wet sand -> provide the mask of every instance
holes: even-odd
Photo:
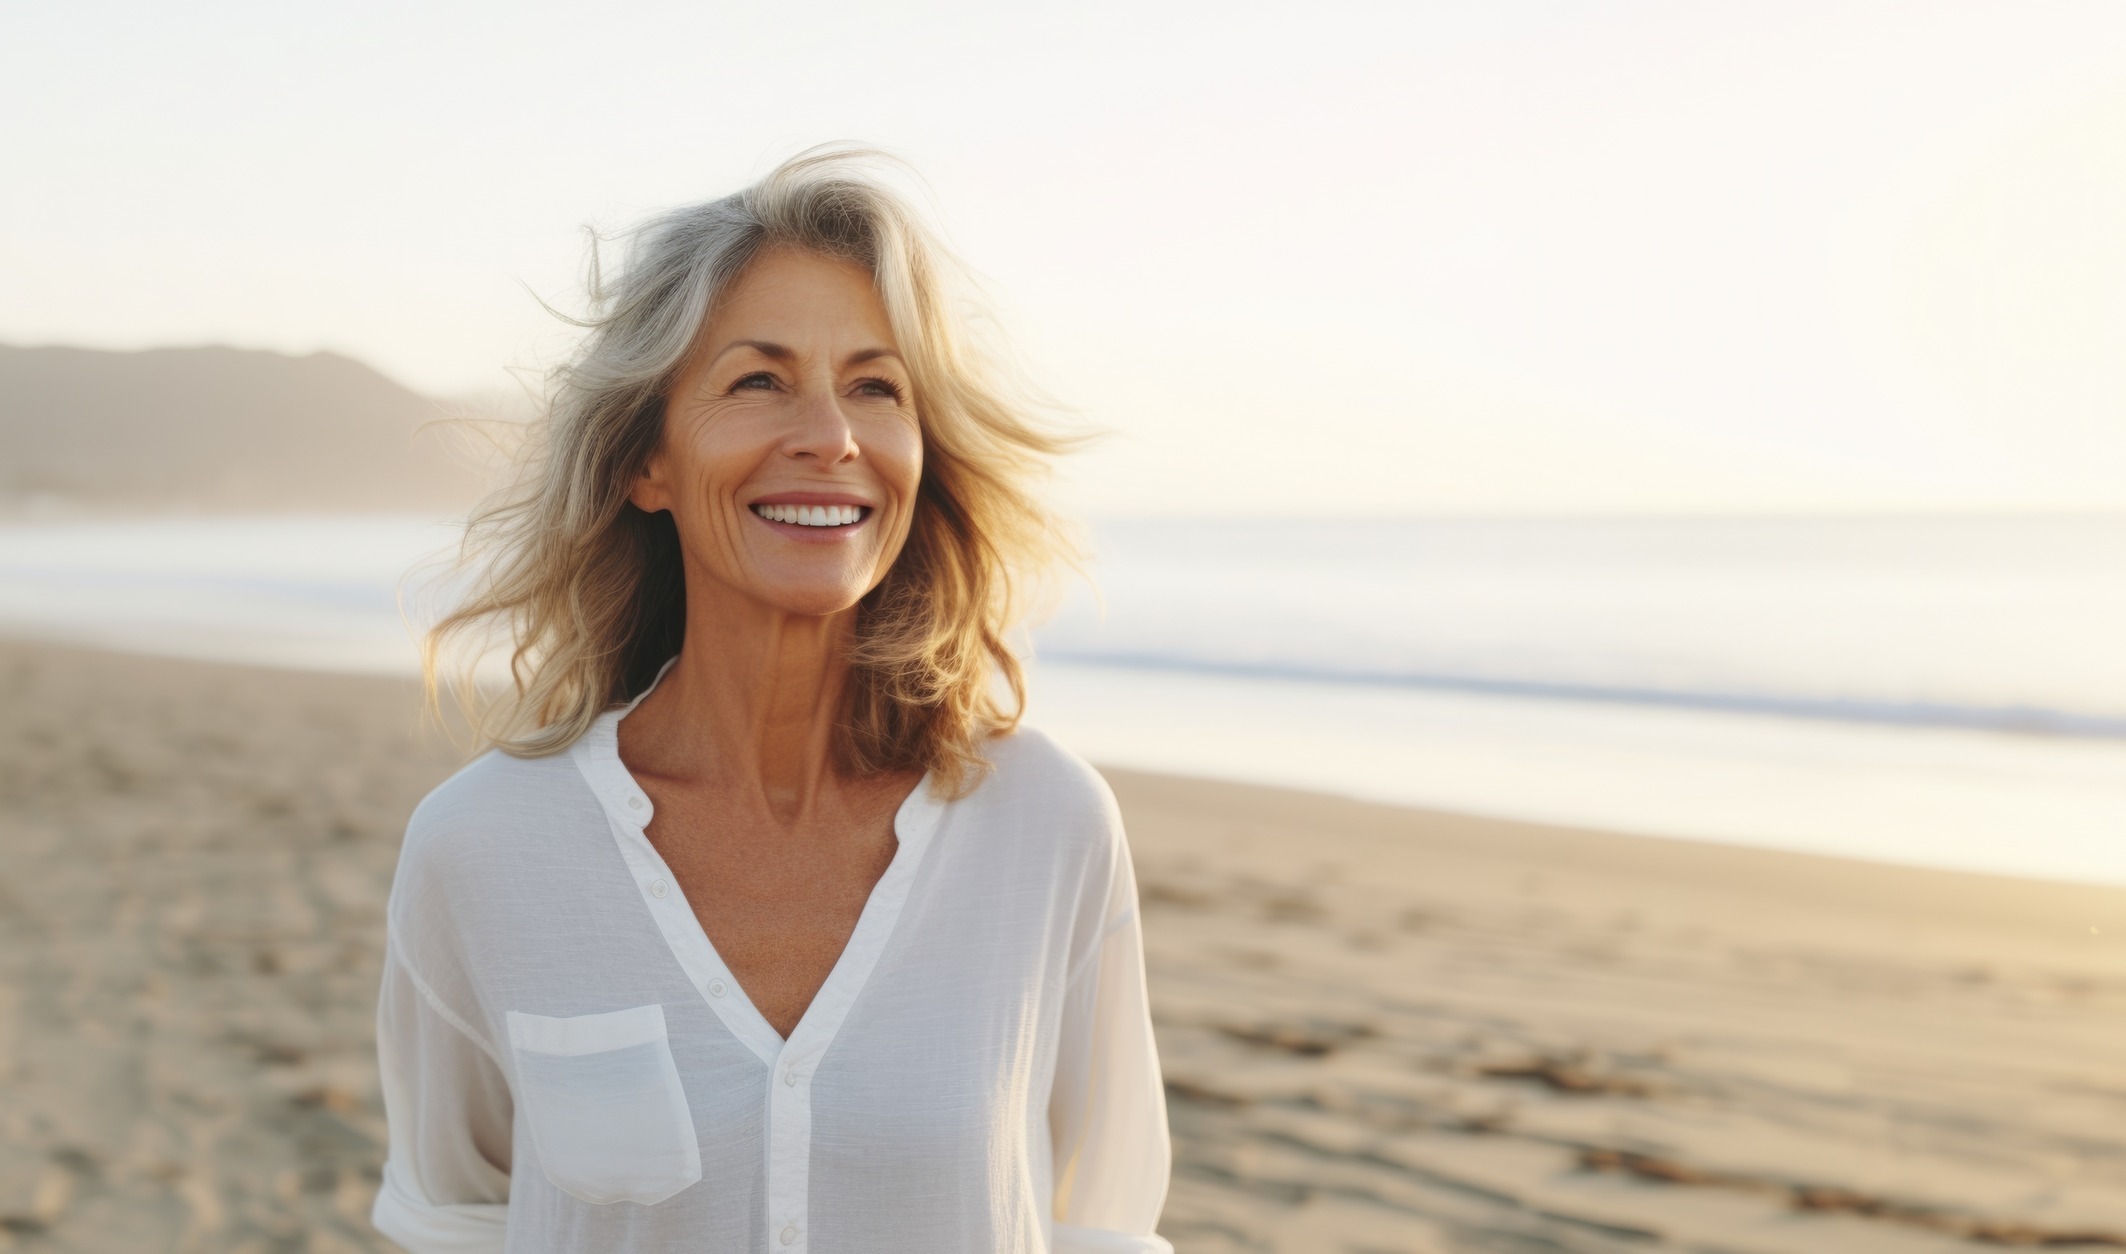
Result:
[[[1906,869],[1440,815],[1266,789],[1111,771],[1139,862],[1154,1003],[1177,1135],[1175,1182],[1163,1230],[1185,1251],[1693,1251],[1710,1254],[2126,1248],[2126,891]],[[420,720],[412,685],[0,644],[0,1249],[87,1251],[389,1250],[365,1221],[384,1138],[370,1047],[384,898],[404,815],[460,755]]]

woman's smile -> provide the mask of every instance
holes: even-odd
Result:
[[[857,497],[844,494],[785,492],[764,497],[750,503],[749,512],[770,530],[799,542],[814,543],[843,542],[855,537],[876,514],[876,507]]]

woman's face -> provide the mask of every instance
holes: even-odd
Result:
[[[847,609],[884,579],[908,535],[922,467],[922,445],[910,379],[870,274],[860,266],[792,249],[773,249],[760,254],[720,297],[667,403],[661,442],[630,497],[644,511],[671,511],[690,581],[703,579],[776,610],[817,617]]]

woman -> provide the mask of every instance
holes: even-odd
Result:
[[[1054,552],[1053,530],[1025,486],[1060,441],[1022,419],[972,353],[946,286],[947,260],[857,154],[802,155],[735,196],[666,213],[644,228],[557,388],[544,446],[524,484],[476,517],[467,545],[490,573],[430,642],[431,682],[439,644],[505,625],[514,640],[512,697],[484,723],[491,751],[435,790],[412,817],[393,890],[379,1032],[390,1149],[374,1220],[411,1251],[1169,1251],[1153,1232],[1169,1173],[1163,1094],[1145,1000],[1134,882],[1113,798],[1089,767],[1016,722],[1023,686],[1005,639],[1019,586]]]

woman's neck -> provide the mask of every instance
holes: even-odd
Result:
[[[713,785],[735,797],[749,794],[766,813],[789,826],[802,822],[837,781],[834,740],[848,675],[847,644],[854,625],[855,609],[823,617],[787,613],[735,595],[690,597],[682,653],[651,694],[623,721],[622,750],[629,767],[684,783]]]

